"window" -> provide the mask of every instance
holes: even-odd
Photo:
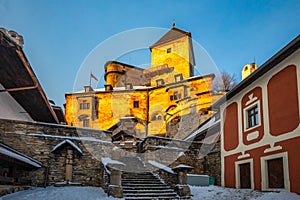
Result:
[[[89,127],[89,120],[88,119],[84,119],[83,122],[83,127]]]
[[[175,82],[177,82],[184,80],[183,79],[183,75],[181,74],[176,74],[175,76],[174,74]]]
[[[170,98],[171,101],[176,100],[182,99],[181,98],[181,94],[176,91],[175,90],[174,95],[171,95]]]
[[[259,125],[259,116],[258,107],[256,104],[255,106],[247,110],[247,128],[251,128],[256,126]]]
[[[133,104],[134,109],[135,108],[139,108],[139,101],[134,101]]]
[[[171,51],[171,48],[167,48],[167,53],[171,53],[172,49]]]
[[[166,84],[165,83],[163,79],[160,79],[156,80],[157,87],[158,86]]]
[[[81,103],[80,104],[80,109],[89,109],[90,107],[90,103],[86,103],[88,102],[85,100]]]
[[[151,119],[153,121],[157,120],[156,119],[156,115],[153,115]]]

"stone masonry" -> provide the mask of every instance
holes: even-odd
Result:
[[[51,152],[54,146],[67,139],[68,139],[78,146],[82,151],[82,155],[75,151],[73,157],[73,168],[72,181],[81,183],[83,185],[103,186],[103,166],[100,160],[101,157],[110,156],[110,151],[112,148],[110,133],[98,130],[86,129],[59,125],[55,125],[43,123],[37,123],[0,119],[0,141],[22,153],[33,158],[42,163],[42,167],[34,171],[19,171],[18,177],[17,184],[25,183],[39,186],[52,185],[56,183],[65,181],[66,165],[66,158],[67,150],[71,148],[67,146],[56,152]]]

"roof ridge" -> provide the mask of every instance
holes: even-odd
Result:
[[[159,40],[152,45],[151,44],[150,49],[154,47],[159,45],[164,44],[173,40],[186,36],[191,37],[191,32],[187,32],[181,29],[174,27],[172,27],[169,31],[162,36]]]

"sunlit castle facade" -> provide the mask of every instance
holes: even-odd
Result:
[[[145,69],[115,61],[110,61],[106,63],[104,76],[106,83],[104,88],[96,89],[86,86],[84,91],[80,91],[66,94],[66,119],[68,124],[74,126],[86,127],[105,130],[110,130],[118,124],[121,119],[130,119],[135,121],[135,132],[137,137],[142,138],[151,135],[168,136],[167,124],[179,117],[193,113],[209,113],[208,109],[212,103],[212,82],[215,75],[211,74],[200,76],[194,76],[194,68],[195,64],[191,33],[172,27],[166,34],[150,47],[151,55],[151,68]]]

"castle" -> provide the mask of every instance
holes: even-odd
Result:
[[[110,61],[105,64],[105,88],[94,89],[89,86],[85,86],[85,90],[66,94],[66,118],[68,125],[104,130],[113,130],[117,125],[121,119],[128,118],[135,121],[135,131],[136,137],[141,138],[152,135],[156,135],[170,137],[175,137],[168,129],[168,125],[174,120],[186,115],[193,114],[204,115],[209,113],[208,109],[212,103],[212,82],[215,75],[211,74],[200,76],[194,76],[194,70],[195,62],[192,41],[190,32],[186,32],[173,26],[173,27],[154,44],[150,46],[151,56],[151,68],[145,69],[115,61]]]

